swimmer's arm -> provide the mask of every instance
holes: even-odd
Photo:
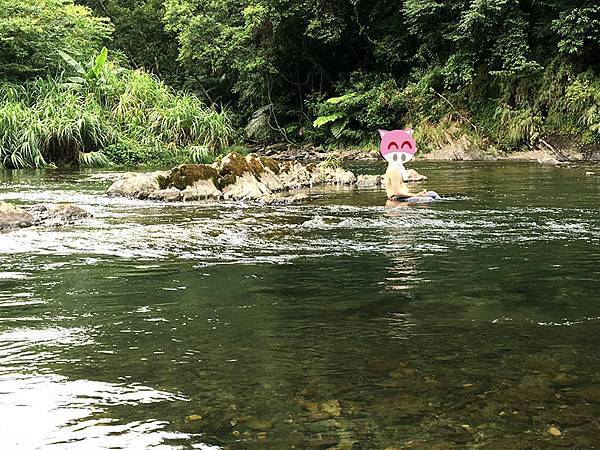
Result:
[[[389,197],[390,199],[399,197],[402,198],[419,197],[423,196],[428,192],[424,190],[417,193],[412,193],[407,190],[403,191],[403,192],[393,195]]]
[[[420,196],[424,195],[427,191],[424,190],[417,193],[410,192],[406,184],[398,177],[392,177],[391,182],[393,195],[390,197],[397,197],[406,198]]]

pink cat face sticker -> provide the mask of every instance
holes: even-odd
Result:
[[[417,150],[415,141],[412,135],[414,130],[410,129],[406,129],[404,130],[396,130],[390,131],[382,130],[378,130],[381,137],[380,151],[383,157],[389,162],[394,162],[405,163],[412,159]]]

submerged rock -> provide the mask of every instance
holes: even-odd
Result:
[[[55,205],[37,205],[27,208],[27,210],[34,218],[36,224],[42,224],[48,226],[59,226],[76,223],[76,222],[93,216],[90,213],[79,207],[71,204],[57,204]]]
[[[382,183],[382,175],[362,175],[357,178],[353,172],[325,163],[304,165],[296,161],[290,161],[280,164],[268,157],[250,154],[245,157],[236,153],[230,153],[212,165],[200,164],[189,164],[178,166],[167,172],[135,173],[128,173],[109,187],[108,194],[145,199],[166,201],[223,200],[244,200],[259,201],[265,204],[288,204],[307,199],[306,193],[284,194],[288,192],[304,189],[323,184],[343,186],[376,187]],[[411,181],[427,179],[410,168],[408,172]]]
[[[0,230],[21,228],[28,227],[35,225],[52,226],[58,226],[76,223],[78,221],[86,218],[93,217],[90,213],[77,206],[69,204],[43,205],[35,205],[22,208],[5,202],[0,202]]]
[[[9,203],[4,202],[0,202],[0,230],[18,228],[32,226],[35,222],[34,217],[29,213],[23,209]]]
[[[301,192],[296,194],[290,195],[285,195],[281,193],[276,193],[267,195],[261,198],[261,202],[267,205],[287,205],[305,201],[309,199],[309,195],[305,192]]]
[[[557,427],[552,426],[548,428],[548,434],[555,437],[559,437],[563,434],[562,433]]]

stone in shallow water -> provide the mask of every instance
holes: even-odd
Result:
[[[160,189],[158,179],[166,177],[169,175],[169,171],[155,171],[157,172],[143,173],[125,173],[122,178],[116,181],[108,188],[107,193],[110,196],[118,196],[131,197],[141,199],[147,199],[154,192]]]
[[[358,188],[377,187],[381,185],[382,181],[382,175],[358,175],[357,179],[356,184]]]
[[[269,189],[261,182],[256,179],[253,174],[244,171],[243,175],[237,178],[235,183],[224,188],[223,193],[223,199],[244,200],[256,200],[261,198],[261,197],[270,193]]]
[[[339,401],[335,399],[327,401],[326,401],[321,404],[320,407],[323,412],[327,414],[331,417],[339,417],[341,414],[341,407]]]
[[[280,167],[277,163],[269,158],[261,157],[251,154],[244,158],[236,153],[229,153],[222,160],[211,165],[199,164],[190,164],[178,166],[168,172],[136,173],[126,173],[121,180],[114,182],[107,191],[109,195],[118,195],[137,198],[167,201],[189,201],[207,199],[242,200],[260,201],[266,204],[288,204],[305,199],[307,195],[278,195],[282,193],[324,184],[333,185],[356,186],[357,178],[354,173],[326,163],[310,166],[305,166],[295,161],[286,163]],[[369,178],[361,177],[361,182],[374,184],[378,182],[379,178],[372,182]]]
[[[93,217],[90,213],[79,207],[69,204],[45,205],[35,205],[22,208],[16,206],[5,202],[0,202],[0,229],[10,229],[28,227],[33,225],[56,226],[71,224],[83,219]]]
[[[157,200],[169,202],[175,202],[180,200],[182,196],[182,191],[174,187],[165,189],[161,189],[151,193],[148,197],[148,199],[153,200]]]
[[[12,204],[4,202],[0,202],[0,230],[5,229],[28,227],[34,225],[34,217],[26,211]]]
[[[561,431],[556,427],[549,427],[547,431],[551,436],[558,437],[562,435]]]
[[[406,181],[410,182],[423,181],[428,179],[428,177],[417,172],[416,170],[412,169],[407,169],[407,177]]]
[[[186,421],[195,421],[203,419],[204,418],[200,415],[196,414],[192,414],[186,417]]]
[[[182,197],[183,195],[182,201],[204,200],[212,199],[217,200],[222,197],[222,193],[217,189],[212,180],[199,180],[192,185],[187,187],[183,192]]]
[[[79,207],[71,204],[58,204],[54,205],[36,205],[27,209],[34,216],[35,222],[50,226],[59,226],[68,224],[72,224],[80,220],[92,217],[90,213]]]
[[[301,192],[296,194],[291,195],[287,195],[282,193],[276,193],[270,194],[263,196],[260,200],[266,205],[287,205],[305,201],[309,199],[309,195],[305,192]]]

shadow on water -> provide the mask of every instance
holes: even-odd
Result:
[[[24,202],[75,202],[95,213],[91,221],[59,229],[30,228],[0,235],[0,447],[45,448],[387,448],[543,448],[556,445],[584,448],[596,445],[600,402],[600,310],[598,294],[600,286],[600,179],[585,177],[583,171],[514,164],[425,164],[419,169],[431,178],[424,186],[454,200],[425,207],[386,208],[382,192],[339,189],[309,204],[266,208],[240,204],[162,204],[104,197],[103,191],[118,172],[15,172],[0,179],[0,199]],[[547,432],[553,426],[561,436]]]

